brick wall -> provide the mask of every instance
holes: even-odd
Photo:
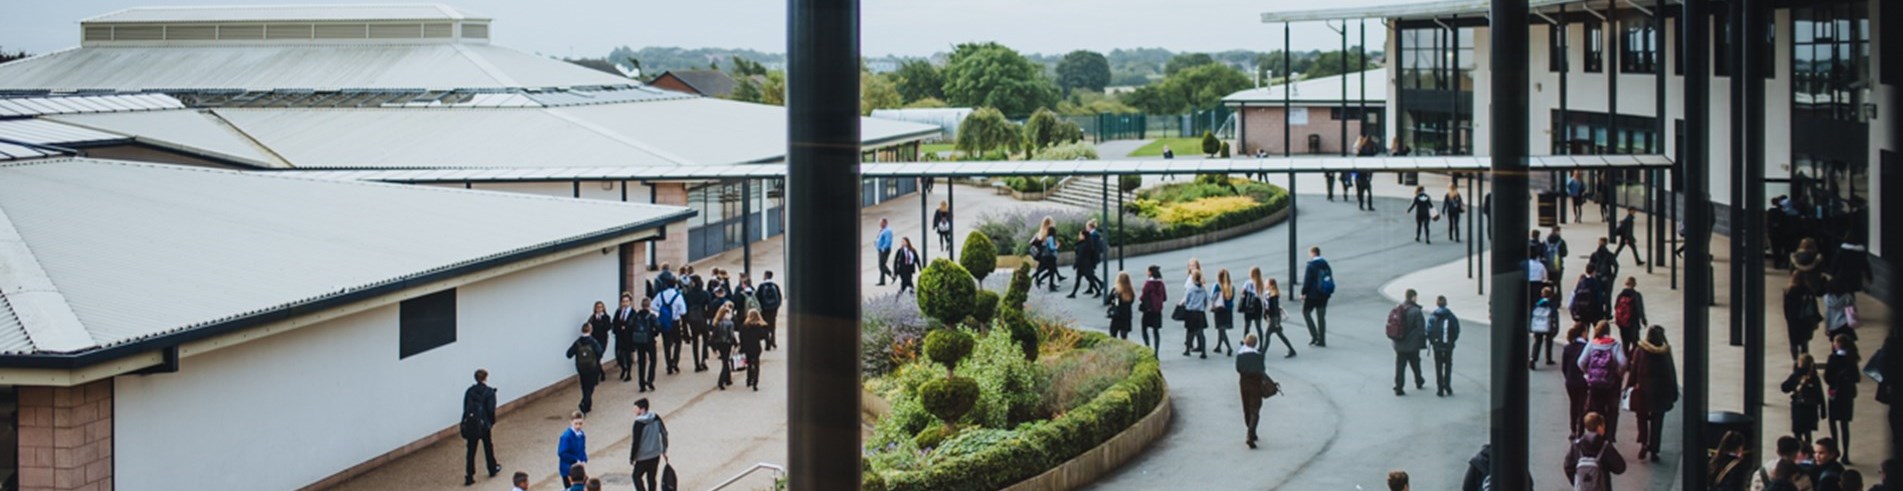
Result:
[[[75,387],[20,387],[19,392],[19,445],[20,485],[22,490],[109,491],[113,490],[113,388],[111,378]]]
[[[657,264],[669,264],[676,268],[688,263],[688,231],[685,223],[671,224],[667,228],[668,240],[655,242]],[[688,193],[685,183],[657,183],[654,188],[655,203],[663,205],[688,206]]]
[[[1246,107],[1243,111],[1243,135],[1240,154],[1253,155],[1258,148],[1265,150],[1272,156],[1280,156],[1283,151],[1283,128],[1285,124],[1283,108],[1276,107]],[[1308,140],[1310,135],[1319,135],[1322,155],[1338,155],[1343,147],[1340,122],[1332,118],[1330,107],[1309,107],[1308,112],[1308,124],[1294,126],[1288,138],[1293,148],[1293,154],[1300,155],[1308,153]],[[1347,125],[1348,145],[1352,144],[1361,133],[1361,123],[1357,120],[1350,120]]]

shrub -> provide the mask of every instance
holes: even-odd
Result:
[[[1080,142],[1054,146],[1037,151],[1032,159],[1039,160],[1097,160],[1099,156],[1094,146],[1087,143]]]
[[[1028,301],[1028,292],[1032,285],[1032,266],[1028,263],[1021,263],[1014,272],[1005,294],[1002,299],[1004,303],[999,306],[1000,313],[1009,309],[1022,310]]]
[[[959,264],[981,285],[985,278],[997,269],[997,261],[998,251],[996,246],[987,234],[980,230],[974,230],[966,237],[959,259]]]
[[[974,339],[970,334],[955,328],[942,328],[932,330],[926,337],[924,342],[925,352],[928,358],[942,365],[949,371],[955,371],[957,364],[972,352],[974,344]]]
[[[1133,192],[1142,187],[1143,177],[1140,175],[1123,175],[1119,177],[1119,188],[1122,192],[1127,193]]]
[[[928,412],[937,417],[948,426],[952,426],[971,409],[980,395],[979,386],[973,379],[966,377],[952,376],[947,378],[935,379],[919,387],[918,394],[919,401]]]
[[[1014,437],[1015,433],[1009,430],[986,428],[975,428],[962,431],[945,440],[937,446],[932,456],[937,459],[946,459],[977,453],[989,447],[1000,444]]]
[[[1201,148],[1205,156],[1216,155],[1220,148],[1220,142],[1211,132],[1206,130],[1201,137]]]
[[[889,491],[889,487],[884,480],[878,473],[871,470],[871,466],[868,466],[865,472],[862,473],[862,483],[860,487],[860,491]]]
[[[1231,158],[1231,153],[1230,146],[1228,142],[1225,141],[1221,143],[1218,155],[1219,158]]]
[[[936,418],[924,408],[918,397],[910,395],[914,392],[908,392],[902,397],[888,399],[891,403],[891,412],[876,423],[873,434],[868,442],[869,446],[874,448],[910,444],[916,434],[937,422]],[[939,380],[943,377],[935,377],[930,380]]]
[[[1018,176],[1003,177],[1003,182],[1012,189],[1020,193],[1039,193],[1047,191],[1057,186],[1062,178],[1054,176],[1032,176],[1028,177]]]
[[[987,329],[995,318],[1001,301],[1000,295],[994,291],[979,289],[976,295],[971,318],[977,326]]]
[[[862,307],[863,317],[861,328],[862,374],[868,378],[882,376],[917,357],[919,345],[926,332],[928,324],[913,301],[907,298],[902,298],[897,301],[881,300],[864,302]]]
[[[922,430],[913,438],[912,442],[914,446],[920,449],[934,449],[940,446],[943,441],[953,436],[957,431],[952,425],[946,424],[928,426]]]
[[[1155,217],[1166,226],[1180,226],[1201,227],[1219,216],[1253,210],[1264,206],[1247,197],[1230,196],[1205,198],[1189,202],[1162,206]]]
[[[972,302],[977,289],[975,281],[969,272],[957,263],[940,257],[932,261],[920,275],[916,294],[920,310],[926,315],[948,326],[955,325],[963,321],[971,312],[973,307]]]
[[[1007,306],[1000,309],[999,318],[999,323],[1008,330],[1013,341],[1017,342],[1026,361],[1035,361],[1039,353],[1038,349],[1039,339],[1036,329],[1021,308]]]
[[[1139,357],[1137,353],[1110,343],[1106,343],[1091,348],[1074,351],[1066,356],[1051,359],[1045,363],[1045,372],[1050,374],[1048,389],[1043,392],[1042,410],[1052,414],[1060,414],[1069,411],[1094,398],[1105,389],[1130,375],[1130,371]]]
[[[980,336],[974,352],[960,373],[973,379],[979,384],[981,394],[973,409],[967,416],[969,422],[988,428],[1008,428],[1047,413],[1041,412],[1045,378],[1038,365],[1024,359],[1016,342],[1005,330],[995,329]]]

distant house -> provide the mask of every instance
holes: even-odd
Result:
[[[670,70],[655,78],[649,85],[669,90],[711,97],[725,98],[731,94],[737,86],[737,82],[724,72],[717,70]]]
[[[1239,154],[1253,154],[1259,149],[1275,156],[1283,154],[1284,126],[1288,126],[1288,136],[1293,154],[1338,154],[1363,133],[1364,124],[1368,135],[1381,139],[1387,94],[1387,72],[1384,68],[1365,71],[1367,90],[1362,92],[1363,72],[1296,81],[1292,85],[1294,90],[1285,97],[1284,92],[1290,84],[1243,90],[1224,97],[1222,103],[1238,110]],[[1285,116],[1285,103],[1290,107]]]

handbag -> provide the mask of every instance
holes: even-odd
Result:
[[[1620,409],[1626,411],[1632,411],[1631,400],[1634,387],[1627,387],[1622,392],[1620,400]]]
[[[1855,304],[1843,306],[1843,314],[1846,326],[1850,328],[1857,328],[1860,324],[1860,320],[1858,311]]]
[[[1280,394],[1279,384],[1270,377],[1264,374],[1261,379],[1261,391],[1263,399],[1267,399]]]
[[[1182,304],[1175,305],[1175,307],[1171,315],[1171,319],[1177,321],[1186,321],[1188,317],[1188,309]]]
[[[661,491],[678,491],[679,487],[677,474],[670,464],[665,464],[662,472],[659,487]]]
[[[742,354],[735,354],[730,357],[732,365],[735,370],[744,370],[748,369],[747,358]]]

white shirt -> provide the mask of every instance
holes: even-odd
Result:
[[[1528,283],[1545,281],[1547,274],[1546,268],[1540,261],[1533,259],[1529,259],[1527,264],[1528,274]]]

